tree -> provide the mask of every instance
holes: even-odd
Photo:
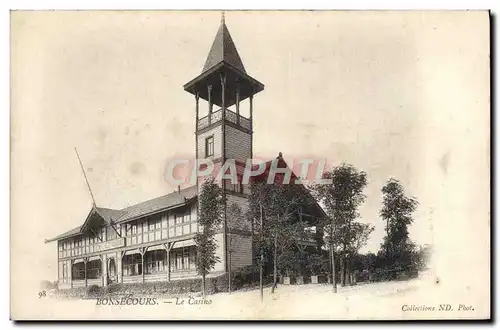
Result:
[[[359,217],[358,207],[364,202],[365,198],[363,190],[367,183],[366,173],[357,169],[352,165],[348,164],[342,164],[323,174],[323,178],[331,180],[331,183],[325,184],[317,184],[313,187],[316,198],[326,207],[327,218],[324,219],[325,223],[325,232],[327,235],[326,241],[330,248],[330,252],[332,261],[332,276],[334,291],[336,293],[335,260],[335,255],[338,255],[340,259],[340,277],[342,286],[350,282],[350,276],[345,276],[349,264],[348,259],[352,253],[354,246],[366,233],[364,231],[358,232],[362,228],[366,228],[354,224],[354,220]]]
[[[346,272],[350,283],[352,268],[353,260],[358,254],[360,249],[365,246],[372,232],[374,231],[375,227],[371,225],[358,222],[353,222],[351,227],[352,233],[352,240],[349,244],[347,253],[348,257],[347,272]]]
[[[407,269],[412,263],[412,259],[416,248],[409,238],[408,228],[413,221],[412,213],[417,209],[418,202],[415,198],[406,196],[403,186],[398,180],[391,178],[387,182],[382,189],[383,197],[383,203],[380,215],[385,224],[386,235],[381,247],[381,252],[386,267]]]
[[[281,184],[281,178],[277,174],[275,183],[269,184],[262,182],[255,182],[251,183],[250,207],[249,211],[253,220],[254,236],[256,245],[262,253],[265,251],[272,251],[273,261],[273,282],[272,293],[276,287],[278,279],[278,273],[291,266],[291,260],[297,256],[290,254],[300,243],[307,235],[305,230],[306,224],[300,220],[299,214],[302,207],[312,202],[312,198],[302,185],[290,184]]]
[[[206,276],[214,267],[216,263],[221,259],[215,254],[217,246],[214,235],[221,227],[224,217],[225,196],[221,187],[211,178],[203,183],[201,192],[199,198],[199,211],[198,220],[201,231],[196,234],[194,238],[196,245],[197,254],[196,263],[197,273],[202,276],[202,287],[203,297],[206,293]]]
[[[232,253],[238,248],[241,243],[241,239],[233,233],[236,231],[249,232],[250,230],[248,222],[240,207],[237,204],[233,203],[227,208],[227,216],[228,238],[228,250],[229,254],[228,267],[229,272],[228,277],[228,284],[229,294],[231,293],[232,283],[231,266],[232,268]]]
[[[365,255],[362,261],[362,266],[363,270],[368,270],[369,272],[373,272],[375,269],[376,264],[377,260],[377,256],[373,253],[369,253]]]

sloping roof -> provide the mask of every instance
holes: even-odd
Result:
[[[246,71],[231,36],[223,18],[221,24],[218,30],[209,53],[202,72],[203,73],[209,70],[213,67],[222,62],[225,62],[231,65],[235,68],[246,74]]]
[[[300,188],[315,202],[311,204],[311,211],[318,217],[325,216],[326,214],[324,210],[321,206],[313,197],[310,190],[302,183],[297,183],[298,177],[285,161],[281,152],[276,158],[277,162],[276,167],[278,169],[283,169],[287,168],[291,171],[290,183]],[[266,162],[259,165],[254,164],[252,168],[253,170],[257,170],[261,166],[265,165],[265,169],[263,173],[255,177],[251,177],[251,181],[256,182],[266,182],[273,162],[272,160]],[[275,182],[279,184],[283,182],[284,178],[284,175],[278,173],[275,177]]]
[[[189,201],[194,197],[197,196],[197,186],[192,186],[180,190],[179,192],[173,192],[160,197],[149,200],[120,210],[98,207],[91,210],[89,214],[93,213],[93,210],[103,218],[107,222],[122,222],[160,211],[165,209],[183,205]],[[47,243],[53,241],[81,234],[82,225],[50,239],[46,240]]]
[[[47,243],[58,240],[64,238],[66,238],[80,234],[81,225],[77,227],[72,229],[64,233],[50,239],[46,239],[45,242],[46,243]]]
[[[185,203],[190,199],[197,195],[197,186],[192,186],[187,188],[180,190],[180,192],[175,192],[156,198],[131,206],[121,210],[123,212],[124,212],[123,216],[117,219],[118,222],[126,221],[144,215]]]
[[[99,207],[95,207],[95,211],[107,222],[123,222],[151,214],[170,208],[179,207],[185,204],[198,195],[197,186],[195,185],[165,195],[130,206],[120,210]],[[77,235],[81,233],[82,225],[46,241],[49,242]],[[272,160],[264,162],[266,170],[261,175],[251,178],[252,181],[265,181],[271,167]],[[281,154],[278,157],[277,168],[286,168],[288,167]],[[318,214],[324,214],[324,211],[319,204],[315,203],[313,207]],[[295,184],[295,181],[298,179],[293,170],[290,169],[292,173],[291,178],[291,183]],[[309,190],[301,184],[298,184],[303,187],[308,194],[310,194]],[[253,170],[256,170],[259,165],[253,164]],[[281,176],[277,176],[279,182]]]
[[[97,207],[96,208],[96,212],[107,222],[109,222],[113,220],[116,220],[125,214],[123,210],[116,210],[107,208]]]

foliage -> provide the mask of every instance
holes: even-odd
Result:
[[[254,287],[259,285],[260,275],[260,269],[258,265],[252,265],[244,267],[239,269],[232,274],[232,284],[235,290],[247,287]],[[269,276],[269,274],[263,274],[263,285],[267,284],[272,283],[272,276]]]
[[[199,293],[202,289],[202,282],[201,278],[184,279],[174,280],[169,282],[165,281],[142,283],[115,283],[106,287],[92,286],[57,290],[56,296],[60,298],[77,298],[116,297],[129,295],[152,296],[175,296],[193,293]],[[207,292],[210,294],[227,291],[227,275],[207,278]]]
[[[198,222],[202,230],[196,234],[194,238],[197,251],[196,266],[198,274],[202,276],[204,281],[205,276],[213,269],[215,264],[221,260],[215,253],[217,248],[217,244],[214,237],[215,233],[220,229],[224,219],[224,214],[225,196],[222,188],[215,182],[212,177],[203,183],[200,195]]]
[[[92,286],[88,286],[86,292],[88,297],[92,297],[101,295],[102,293],[102,288],[96,285],[90,285]]]
[[[355,271],[361,272],[365,271],[369,271],[373,272],[375,270],[377,262],[377,257],[378,256],[373,253],[369,253],[365,254],[357,254],[353,256],[352,265],[352,270]]]
[[[419,248],[416,254],[416,257],[414,263],[416,267],[416,269],[421,270],[425,270],[430,259],[432,255],[432,247],[429,245],[424,245]]]
[[[271,252],[274,260],[275,273],[286,271],[297,271],[297,261],[301,258],[296,250],[300,246],[300,242],[304,240],[308,237],[306,232],[307,224],[300,219],[299,215],[301,208],[314,202],[313,198],[304,186],[292,184],[280,184],[281,176],[276,174],[276,180],[273,184],[268,184],[264,182],[252,182],[251,189],[249,215],[253,222],[254,234],[254,240],[257,247],[258,251],[264,251]],[[262,211],[262,223],[261,220],[261,209]]]
[[[40,288],[43,290],[48,290],[57,289],[58,287],[58,281],[54,281],[52,282],[48,280],[42,280],[40,284]]]
[[[367,177],[365,172],[359,170],[352,165],[348,164],[342,164],[323,174],[323,178],[331,180],[331,184],[318,184],[313,187],[315,196],[325,207],[327,216],[323,221],[327,244],[331,249],[332,253],[338,255],[341,259],[341,272],[344,273],[344,268],[349,262],[347,259],[357,254],[360,248],[365,245],[370,235],[373,231],[375,227],[369,225],[360,223],[355,221],[359,216],[358,208],[364,202],[366,197],[363,191],[367,183]]]
[[[328,271],[328,267],[329,261],[327,256],[323,254],[319,253],[312,253],[307,256],[307,269],[311,274],[315,275],[326,272]]]
[[[358,207],[364,202],[366,197],[363,193],[363,189],[367,184],[366,172],[357,170],[354,166],[348,164],[342,164],[323,174],[324,179],[332,180],[331,184],[319,184],[314,186],[315,197],[325,206],[328,217],[325,220],[325,232],[330,234],[327,241],[331,244],[337,245],[341,248],[343,253],[347,253],[349,249],[353,249],[353,244],[359,240],[359,227],[353,227],[353,221],[359,216]]]
[[[347,246],[347,252],[352,255],[356,254],[364,246],[365,246],[372,232],[374,231],[375,227],[371,225],[357,222],[353,222],[351,226],[351,240]]]
[[[247,221],[246,215],[244,215],[239,205],[232,203],[227,210],[227,226],[229,233],[241,231],[242,232],[249,232],[252,230],[249,226],[249,221]],[[228,235],[228,248],[231,253],[239,247],[240,241],[237,236]]]
[[[402,184],[397,180],[392,178],[382,187],[383,199],[383,204],[380,215],[386,226],[386,235],[381,247],[381,257],[383,257],[383,264],[387,267],[400,267],[405,269],[415,264],[415,258],[416,248],[409,238],[408,228],[413,221],[412,214],[417,209],[418,203],[415,198],[406,196]]]

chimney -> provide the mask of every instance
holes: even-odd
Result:
[[[180,185],[178,185],[177,189],[178,187],[177,191],[180,195]]]

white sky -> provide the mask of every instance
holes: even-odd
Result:
[[[488,26],[483,13],[293,12],[227,12],[226,22],[248,73],[266,85],[266,89],[254,98],[254,155],[266,158],[275,157],[281,151],[286,159],[322,157],[334,165],[346,161],[367,172],[369,183],[366,189],[367,200],[361,209],[361,221],[374,224],[377,228],[364,251],[376,252],[384,234],[378,211],[381,206],[381,187],[391,176],[397,178],[420,203],[410,235],[419,244],[438,242],[446,247],[445,227],[458,228],[467,242],[465,233],[484,229],[473,222],[485,218],[489,204],[482,193],[489,191],[489,177],[485,171],[489,161]],[[169,158],[194,156],[194,96],[183,91],[182,85],[200,73],[219,24],[220,12],[157,12],[91,12],[15,13],[12,18],[12,153],[12,203],[13,230],[22,228],[23,237],[12,237],[12,246],[26,255],[35,252],[40,278],[56,278],[56,246],[42,241],[81,224],[90,209],[91,202],[73,147],[78,147],[99,207],[122,208],[172,191],[163,174]]]

